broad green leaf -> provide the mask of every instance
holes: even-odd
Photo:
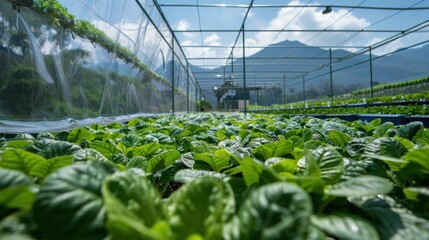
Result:
[[[180,159],[180,152],[176,150],[172,150],[160,154],[148,160],[145,171],[149,173],[154,173],[158,171],[167,167],[172,164],[177,160]]]
[[[334,146],[338,146],[342,148],[352,139],[349,135],[338,130],[330,130],[328,134],[328,139],[331,141]]]
[[[0,185],[0,189],[3,189],[8,187],[19,186],[30,186],[32,182],[29,178],[29,177],[18,171],[5,169],[0,168],[0,180],[1,178]]]
[[[154,176],[158,185],[165,184],[170,184],[174,179],[175,174],[181,169],[182,169],[182,165],[180,164],[172,164],[156,172],[155,176]],[[171,192],[165,194],[167,194],[167,197],[170,193]]]
[[[326,147],[306,152],[305,158],[300,159],[298,162],[298,171],[305,174],[305,176],[316,177],[320,176],[320,178],[330,185],[339,181],[341,176],[344,172],[344,163],[342,155],[333,147]]]
[[[374,226],[380,234],[380,239],[407,239],[411,237],[413,239],[428,239],[429,235],[429,221],[417,216],[409,210],[403,207],[392,198],[387,196],[378,196],[370,198],[366,197],[360,198],[348,198],[351,202],[371,216],[374,221]]]
[[[206,127],[190,123],[192,124],[188,124],[184,129],[178,136],[177,139],[181,140],[181,138],[188,136],[192,136],[199,135],[204,132],[208,130],[207,129]]]
[[[175,127],[174,127],[170,130],[169,134],[172,139],[177,139],[175,138],[183,132],[183,128]]]
[[[343,159],[347,161],[345,161],[345,171],[343,175],[341,177],[342,180],[346,180],[352,178],[354,178],[360,176],[367,175],[367,169],[366,169],[363,161],[357,161],[350,159]]]
[[[284,172],[288,172],[293,174],[296,172],[297,166],[297,162],[296,160],[288,159],[284,159],[279,161],[278,161],[271,165],[272,168],[278,173]],[[266,160],[269,161],[270,159]]]
[[[134,148],[133,151],[133,157],[140,156],[142,156],[146,158],[150,158],[159,150],[161,145],[157,143],[150,143]]]
[[[139,156],[137,156],[132,158],[127,162],[126,167],[126,168],[131,169],[129,168],[134,168],[145,169],[147,164],[147,159],[145,157]]]
[[[416,122],[412,122],[405,125],[399,126],[398,125],[398,129],[396,129],[397,136],[400,137],[405,138],[411,141],[414,140],[414,137],[419,134],[420,131],[423,131],[424,127],[423,123],[418,121]]]
[[[109,176],[104,183],[102,191],[107,215],[107,220],[106,227],[110,235],[114,239],[162,239],[164,233],[157,232],[152,229],[157,223],[166,219],[166,215],[162,200],[159,196],[156,190],[146,179],[127,172],[122,172]]]
[[[186,166],[190,168],[192,168],[195,162],[193,154],[190,152],[185,153],[181,154],[181,157],[180,161]]]
[[[375,127],[380,126],[381,122],[382,122],[381,119],[382,118],[378,118],[373,120],[369,123]]]
[[[30,210],[32,206],[33,202],[35,198],[35,194],[30,189],[32,182],[27,176],[20,172],[14,170],[0,169],[0,217],[4,217],[5,215],[14,212],[10,210],[20,209],[21,210]]]
[[[387,131],[394,128],[394,124],[391,122],[386,122],[382,124],[375,128],[374,133],[373,131],[373,136],[378,137],[383,137],[387,136]]]
[[[15,137],[15,139],[20,140],[35,140],[35,137],[31,134],[27,133],[23,133],[21,134],[17,134]]]
[[[192,141],[191,144],[191,151],[195,153],[201,153],[210,152],[211,150],[210,145],[204,141],[200,140],[196,140],[198,141]]]
[[[351,158],[355,160],[359,160],[364,152],[365,148],[368,143],[368,140],[365,138],[355,138],[346,143],[346,144],[344,148],[345,151],[350,157]]]
[[[385,163],[389,166],[390,170],[395,171],[399,171],[408,165],[407,161],[393,157],[385,156],[386,155],[370,154],[364,154],[362,156],[368,159],[376,159],[381,161]]]
[[[1,153],[0,166],[4,168],[16,170],[29,174],[33,169],[37,165],[47,161],[45,158],[36,154],[19,149],[10,149]]]
[[[22,210],[27,211],[31,210],[33,203],[35,199],[35,193],[31,190],[29,186],[13,186],[11,187],[4,188],[0,190],[0,217],[3,217],[14,210],[18,209]]]
[[[91,147],[96,150],[100,153],[107,158],[108,158],[116,154],[122,153],[116,146],[109,142],[101,141],[96,140],[96,141],[91,142]]]
[[[173,143],[172,139],[167,135],[162,133],[157,132],[159,133],[155,133],[151,134],[153,136],[157,138],[159,143],[162,144],[171,144]]]
[[[428,174],[429,172],[429,157],[428,159],[429,153],[429,146],[426,147],[414,150],[407,152],[403,158],[403,159],[407,161],[411,164],[414,164],[418,165],[418,169],[421,173]]]
[[[301,137],[297,136],[293,136],[287,139],[290,141],[292,141],[294,147],[296,147],[303,148],[304,146],[304,141]]]
[[[429,145],[429,129],[426,128],[421,131],[420,131],[414,136],[413,141],[418,144],[421,145]]]
[[[384,195],[390,193],[393,189],[393,185],[387,180],[383,178],[374,176],[366,175],[367,176],[362,176],[348,179],[349,180],[332,185],[325,189],[325,193],[332,196],[343,197],[356,197],[371,196],[375,196],[379,194]]]
[[[106,231],[104,225],[106,219],[101,190],[103,182],[108,175],[114,173],[115,169],[111,166],[97,161],[92,161],[87,163],[77,164],[67,167],[61,169],[47,177],[41,186],[40,190],[33,208],[35,220],[39,227],[43,238],[50,239],[103,239],[106,235]]]
[[[73,158],[72,154],[67,156],[61,156],[52,158],[42,162],[31,169],[30,174],[29,172],[30,175],[39,177],[43,179],[44,178],[50,174],[58,170],[59,169],[72,164],[73,162]]]
[[[211,171],[200,170],[190,169],[182,169],[177,172],[174,177],[174,181],[181,183],[187,183],[201,177],[208,176],[214,177],[226,180],[230,178],[230,177],[224,174]]]
[[[383,155],[391,157],[401,158],[408,151],[400,142],[393,138],[389,137],[382,137],[376,139],[369,143],[368,144],[365,148],[364,153],[367,154],[376,154]]]
[[[89,131],[83,128],[76,128],[72,130],[67,137],[67,141],[69,142],[73,142],[79,144],[80,144],[85,140],[90,141],[94,140],[94,135]]]
[[[136,147],[142,140],[142,138],[135,134],[127,134],[121,138],[121,143],[128,148],[131,147]]]
[[[224,169],[229,167],[230,165],[230,160],[229,156],[219,155],[207,153],[200,153],[194,155],[195,164],[197,164],[199,160],[200,161],[204,162],[210,165],[211,169],[216,172],[219,172]]]
[[[323,231],[327,233],[331,236],[333,236],[339,239],[356,240],[368,239],[375,240],[379,239],[378,233],[371,223],[357,216],[348,214],[346,215],[335,215],[323,216],[315,215],[311,217],[311,223]]]
[[[97,150],[90,148],[86,148],[76,151],[73,155],[73,161],[76,162],[95,161],[106,162],[109,160],[99,152]]]
[[[229,223],[230,226],[226,227],[224,237],[226,239],[263,239],[267,240],[274,239],[306,239],[308,233],[308,229],[312,212],[312,204],[309,195],[300,188],[293,184],[283,183],[272,183],[260,187],[252,192],[244,201],[241,205],[237,215],[234,221]]]
[[[408,200],[409,199],[413,201],[419,201],[419,198],[422,198],[427,200],[429,197],[429,188],[427,187],[410,187],[408,188],[404,188],[403,191]]]
[[[231,217],[235,211],[235,204],[233,192],[227,183],[220,179],[211,177],[202,177],[186,184],[173,194],[168,201],[168,209],[170,217],[170,224],[173,234],[173,239],[186,239],[191,236],[196,234],[200,235],[204,239],[221,239],[223,226]]]
[[[72,155],[77,151],[81,149],[81,147],[75,144],[64,141],[60,141],[48,139],[42,139],[44,140],[39,140],[35,142],[31,145],[27,147],[28,152],[29,151],[34,152],[42,156],[47,159],[59,156],[70,155]]]
[[[288,183],[292,183],[300,187],[306,191],[306,192],[313,193],[323,193],[323,188],[324,190],[325,185],[324,181],[321,181],[320,178],[316,177],[306,177],[296,176],[298,177],[292,176],[288,176],[290,177],[286,177],[282,180]]]
[[[393,137],[398,141],[405,147],[409,150],[413,150],[415,147],[414,143],[411,141],[407,139],[399,137]]]
[[[254,184],[262,184],[275,182],[280,180],[279,176],[276,173],[273,169],[250,157],[245,157],[240,163],[242,167],[243,177],[248,187]]]
[[[251,141],[247,143],[247,147],[249,147],[253,149],[258,147],[264,144],[267,144],[273,142],[265,138],[259,137],[255,137],[254,139],[253,137]]]
[[[256,158],[261,160],[264,161],[272,157],[283,157],[291,153],[294,149],[293,142],[288,140],[280,140],[282,141],[278,141],[262,145],[258,147],[257,147],[253,150],[253,154]]]
[[[110,156],[108,160],[114,163],[115,164],[123,164],[125,165],[128,161],[128,159],[126,155],[121,153],[117,153],[119,154],[115,154],[111,156]]]
[[[310,140],[304,143],[304,148],[309,149],[316,149],[322,147],[326,145],[326,143],[319,140]]]
[[[31,144],[31,141],[27,140],[9,140],[11,141],[7,141],[1,148],[2,149],[13,148],[24,149],[29,145]]]
[[[48,132],[41,132],[37,135],[36,139],[55,139],[55,136],[52,134]]]

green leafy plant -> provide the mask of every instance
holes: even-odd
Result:
[[[126,123],[113,123],[105,126],[98,124],[54,133],[40,133],[35,137],[25,134],[0,141],[0,237],[29,239],[248,239],[322,239],[326,238],[345,239],[404,239],[411,235],[425,239],[429,236],[429,193],[427,183],[429,179],[429,130],[418,122],[397,126],[377,120],[370,122],[315,119],[311,117],[280,115],[248,115],[204,113],[172,116],[168,115],[134,119]]]

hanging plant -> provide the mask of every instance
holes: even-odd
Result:
[[[33,4],[33,0],[10,0],[11,2],[17,6],[32,6]]]

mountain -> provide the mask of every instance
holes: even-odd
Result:
[[[326,88],[330,78],[329,71],[329,50],[316,47],[310,47],[297,41],[283,41],[266,48],[246,58],[246,86],[259,86],[263,88],[280,87],[283,91],[283,74],[286,79],[286,94],[302,91],[302,76],[305,72],[314,71],[305,75],[306,83],[306,91],[319,91]],[[378,83],[383,83],[413,79],[429,75],[429,44],[422,47],[404,50],[395,54],[381,57],[373,54],[373,82]],[[370,80],[369,53],[364,54],[342,61],[337,61],[352,52],[342,50],[332,50],[334,94],[349,89],[360,87],[368,87]],[[216,99],[213,93],[212,88],[221,86],[223,82],[223,77],[215,77],[223,74],[223,67],[212,69],[203,69],[196,66],[191,67],[197,78],[201,78],[200,85],[203,89],[203,93],[212,105],[216,106]],[[230,64],[225,67],[226,77],[234,74],[234,83],[242,86],[242,58],[233,60],[234,73]],[[257,72],[265,72],[260,74]]]

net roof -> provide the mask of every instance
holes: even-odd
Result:
[[[348,59],[371,52],[377,58],[408,49],[421,47],[429,41],[429,1],[411,1],[407,0],[385,1],[352,0],[348,1],[324,1],[302,0],[297,1],[263,0],[231,0],[227,1],[189,0],[159,0],[155,2],[162,11],[186,57],[193,66],[193,73],[202,88],[209,87],[233,75],[238,84],[246,78],[249,85],[258,85],[270,83],[281,83],[285,77],[292,84],[303,77],[314,78],[332,65],[344,62],[344,68]]]

